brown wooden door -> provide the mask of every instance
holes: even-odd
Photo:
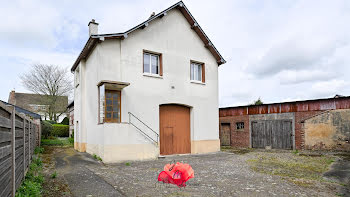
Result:
[[[189,153],[191,152],[190,131],[190,108],[184,106],[178,105],[161,105],[160,108],[160,155],[180,154]]]
[[[221,126],[220,141],[222,146],[230,146],[231,144],[231,133],[230,124],[228,123],[225,123],[221,124]]]

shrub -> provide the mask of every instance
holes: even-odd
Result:
[[[60,137],[69,137],[69,127],[68,125],[54,124],[51,126],[53,127],[51,135],[52,134],[53,136]]]
[[[57,124],[57,122],[53,120],[43,120],[51,124]]]
[[[69,125],[69,119],[70,118],[66,117],[62,120],[61,124],[65,125]]]
[[[51,123],[50,123],[47,121],[42,121],[41,124],[42,130],[42,134],[43,138],[46,138],[51,135],[52,129],[53,129]]]

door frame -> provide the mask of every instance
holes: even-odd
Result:
[[[220,140],[221,132],[223,128],[222,126],[225,125],[229,125],[230,133],[229,131],[230,135],[230,139],[229,137],[230,145],[228,146],[232,146],[232,133],[231,122],[220,122],[220,126],[219,131],[220,132],[219,135],[220,142],[220,146],[222,146],[221,143],[221,138]]]
[[[160,154],[161,144],[160,139],[161,139],[160,135],[161,131],[160,122],[160,107],[166,105],[176,105],[185,107],[189,108],[190,112],[190,153],[185,153],[187,154],[191,154],[193,152],[192,149],[192,144],[194,133],[194,117],[193,106],[181,103],[161,103],[163,104],[159,104],[158,109],[158,116],[159,134],[159,152]],[[177,154],[173,154],[171,155],[175,155]]]
[[[292,121],[292,150],[294,150],[296,149],[295,140],[295,113],[293,112],[290,112],[286,113],[281,113],[267,114],[263,114],[249,115],[249,148],[252,148],[252,122],[256,121],[265,120],[287,120]]]

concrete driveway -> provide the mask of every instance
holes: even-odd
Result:
[[[253,171],[249,166],[246,161],[257,156],[265,153],[254,152],[241,155],[232,153],[222,152],[210,154],[198,155],[173,156],[162,159],[148,161],[113,164],[105,164],[96,161],[89,155],[85,153],[78,153],[72,149],[68,149],[56,155],[56,167],[64,176],[74,196],[178,196],[336,196],[336,188],[330,183],[325,184],[321,183],[317,183],[311,187],[302,187],[285,180],[278,176],[264,174]],[[186,188],[179,188],[175,186],[157,182],[157,177],[165,165],[173,160],[188,163],[193,167],[196,177],[188,181]]]

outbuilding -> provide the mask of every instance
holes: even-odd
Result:
[[[231,107],[219,108],[220,135],[221,145],[246,148],[261,148],[284,149],[327,149],[350,150],[350,97],[336,95],[334,98],[330,98],[289,102]]]

